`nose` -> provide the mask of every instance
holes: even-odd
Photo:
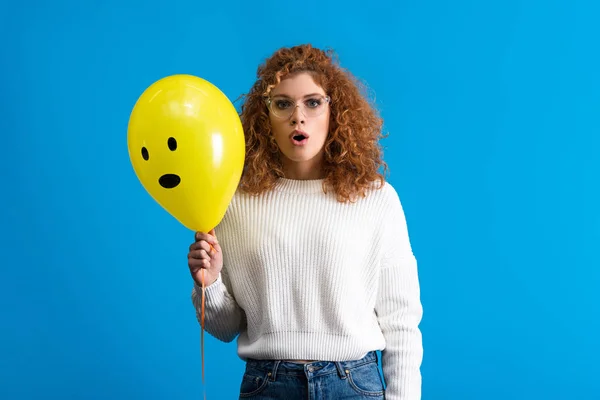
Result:
[[[296,105],[290,117],[290,121],[292,125],[301,124],[305,123],[305,117],[299,105]]]

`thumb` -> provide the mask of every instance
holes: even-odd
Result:
[[[213,246],[212,244],[211,247],[213,247],[214,250],[219,251],[221,250],[218,241],[215,231],[214,227],[213,229],[212,229],[207,233],[215,238],[215,242]]]

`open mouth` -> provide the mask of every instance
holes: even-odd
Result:
[[[308,138],[308,136],[304,134],[300,133],[295,133],[291,138],[293,144],[297,145],[301,145],[307,142]]]
[[[181,183],[181,179],[178,175],[172,174],[164,174],[166,175],[162,175],[159,179],[159,184],[164,188],[169,189],[174,188],[179,185],[180,181]]]

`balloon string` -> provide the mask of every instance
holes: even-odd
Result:
[[[202,283],[202,290],[201,313],[201,348],[202,370],[202,382],[203,386],[204,398],[206,400],[205,370],[204,342],[205,318],[205,288],[206,290],[205,283],[205,269],[202,269],[201,277]],[[210,249],[211,247],[212,252],[216,252],[214,248],[209,242]]]
[[[205,316],[205,271],[206,270],[202,269],[202,275],[201,273],[202,283],[202,290],[201,313],[201,348],[202,370],[202,382],[204,395],[204,399],[206,400],[206,391],[205,378],[204,345],[204,338]]]

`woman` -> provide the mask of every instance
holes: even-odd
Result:
[[[385,166],[378,143],[381,136],[381,119],[363,96],[354,78],[335,63],[330,53],[305,45],[278,50],[258,69],[258,78],[244,102],[241,117],[246,137],[246,162],[239,188],[219,226],[207,234],[198,232],[188,254],[188,263],[195,285],[191,296],[199,318],[201,302],[201,269],[206,271],[205,327],[207,332],[226,343],[237,337],[239,356],[246,361],[246,370],[241,383],[240,398],[265,399],[364,399],[413,400],[421,397],[422,336],[418,326],[422,317],[417,265],[409,240],[404,213],[397,193],[378,170]],[[382,368],[386,384],[385,391],[377,364],[377,350],[382,350]]]

